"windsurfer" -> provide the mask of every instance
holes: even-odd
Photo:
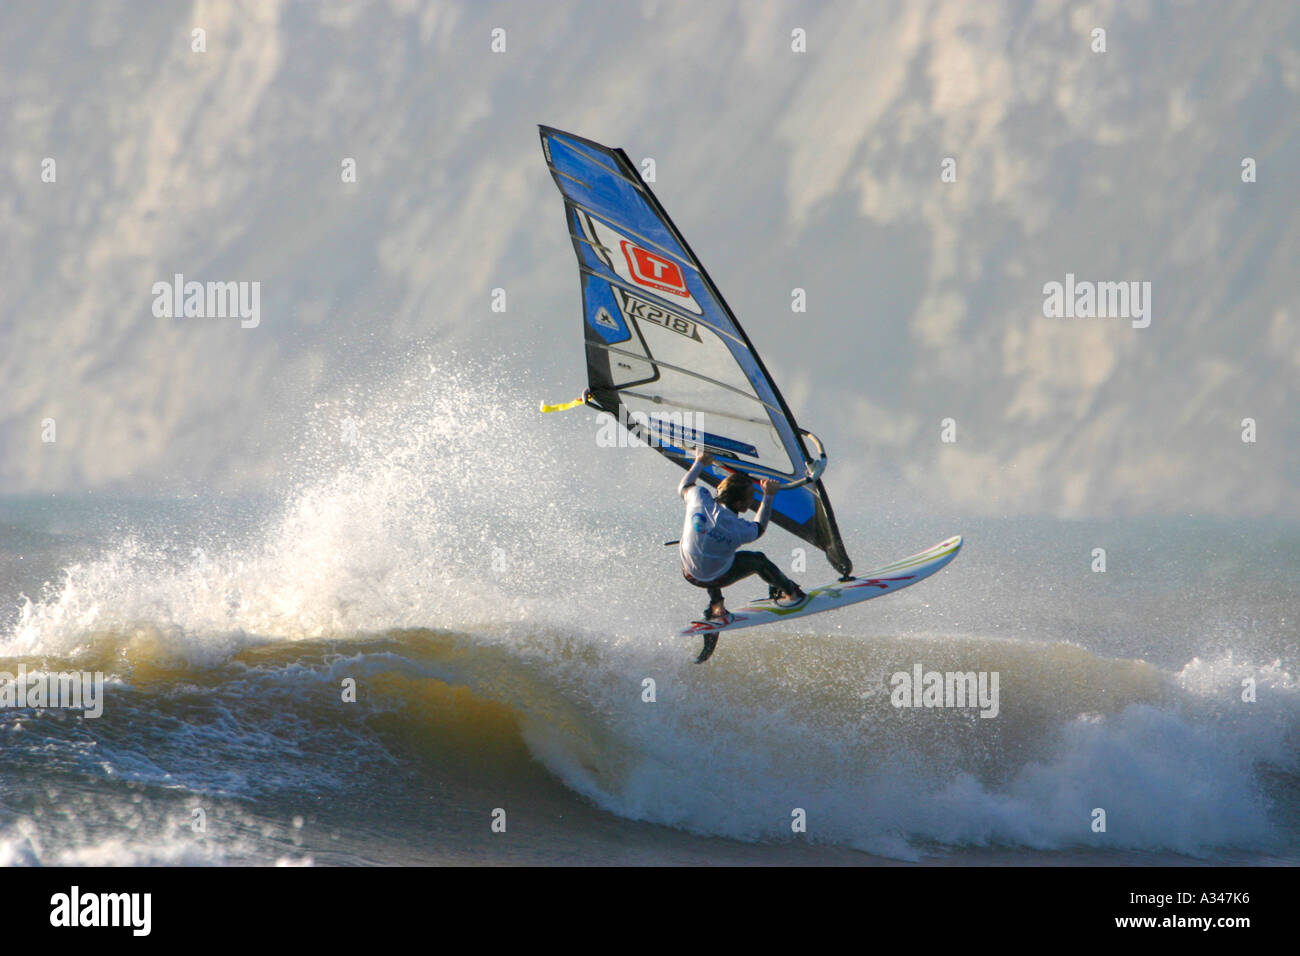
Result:
[[[755,485],[749,475],[739,472],[732,473],[719,484],[716,499],[707,486],[697,483],[698,476],[713,460],[712,456],[700,448],[691,467],[677,488],[687,507],[680,546],[684,577],[690,583],[708,591],[710,603],[705,612],[706,620],[727,621],[730,617],[725,608],[722,589],[755,573],[770,585],[770,597],[782,606],[794,606],[806,599],[804,592],[761,552],[736,550],[742,545],[756,540],[766,529],[779,483],[769,478],[759,483],[763,494],[754,522],[740,517],[756,505]]]

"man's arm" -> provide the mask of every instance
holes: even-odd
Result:
[[[764,533],[767,527],[771,512],[773,500],[780,484],[774,479],[765,479],[759,483],[764,494],[755,521],[758,527],[758,532],[756,539]]]
[[[696,451],[695,459],[690,469],[683,478],[678,487],[678,494],[683,497],[690,488],[695,484],[698,477],[705,467],[713,462],[713,456],[701,448]]]

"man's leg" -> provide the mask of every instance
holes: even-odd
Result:
[[[725,587],[753,574],[757,574],[765,582],[788,594],[802,594],[797,584],[783,574],[780,569],[761,552],[747,551],[737,551],[731,570],[712,583],[719,587]]]
[[[683,570],[683,577],[694,586],[704,589],[708,592],[710,603],[703,615],[704,619],[715,618],[720,619],[725,611],[724,599],[720,585],[716,582],[703,582],[692,579]]]
[[[711,600],[706,617],[720,618],[725,612],[724,598],[720,587],[716,583],[712,586],[708,587],[708,593]]]
[[[747,561],[752,562],[755,571],[764,582],[788,594],[794,594],[801,593],[796,583],[789,578],[769,559],[761,552],[744,552],[747,556]]]
[[[771,587],[789,595],[802,597],[803,593],[797,584],[783,574],[762,552],[739,551],[735,554],[732,566],[725,574],[703,586],[707,588],[711,600],[705,616],[711,618],[721,618],[725,608],[722,589],[752,575],[756,574]]]

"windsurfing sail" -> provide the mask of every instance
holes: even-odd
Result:
[[[715,487],[731,469],[782,482],[773,502],[773,522],[825,552],[829,563],[846,578],[852,569],[820,477],[827,458],[819,440],[798,425],[754,347],[705,270],[625,152],[542,125],[540,135],[546,162],[564,199],[566,219],[578,261],[583,297],[583,323],[588,375],[586,404],[615,416],[626,430],[683,468],[689,468],[696,447],[702,446],[716,457],[702,477]],[[815,447],[818,456],[810,455],[805,439]]]

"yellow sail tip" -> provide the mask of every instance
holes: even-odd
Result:
[[[540,403],[540,412],[546,413],[562,411],[574,408],[584,404],[584,398],[580,397],[568,402],[554,404]]]

